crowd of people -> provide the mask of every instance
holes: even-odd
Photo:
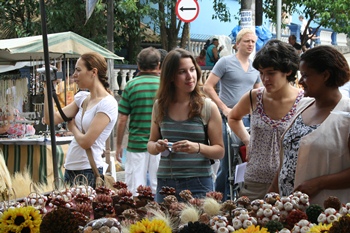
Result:
[[[240,194],[253,199],[262,199],[268,191],[288,195],[297,190],[307,193],[312,203],[320,203],[328,196],[337,196],[345,203],[349,201],[350,177],[350,134],[349,119],[340,112],[350,112],[350,97],[341,94],[339,88],[350,80],[350,67],[343,55],[332,46],[318,46],[307,50],[300,55],[294,44],[272,39],[257,52],[253,61],[248,58],[255,51],[256,35],[251,29],[243,29],[237,34],[236,53],[219,58],[216,40],[205,50],[212,48],[212,53],[217,59],[204,85],[200,86],[201,72],[199,60],[186,50],[177,48],[165,53],[150,47],[141,50],[137,57],[138,74],[127,83],[119,104],[110,93],[106,76],[107,64],[104,58],[95,53],[84,54],[77,60],[73,77],[79,88],[89,90],[78,92],[71,103],[63,108],[64,115],[73,118],[67,125],[75,137],[69,147],[65,164],[65,181],[72,183],[77,174],[84,174],[88,179],[90,184],[94,186],[95,178],[86,152],[90,147],[100,174],[103,164],[101,156],[107,138],[116,124],[117,128],[116,157],[120,161],[122,156],[126,156],[125,181],[132,193],[136,198],[138,185],[149,185],[157,202],[162,202],[164,197],[160,191],[165,187],[175,187],[177,198],[182,190],[191,190],[193,197],[204,197],[208,191],[217,191],[223,193],[223,200],[230,199],[229,160],[228,151],[232,142],[226,135],[231,129],[237,140],[247,148],[247,166]],[[123,153],[122,142],[126,128],[129,132],[126,153]],[[55,125],[63,121],[61,114],[57,111],[54,116]],[[214,180],[213,161],[221,164]],[[48,122],[48,101],[45,97],[45,121]],[[296,87],[297,71],[301,73],[299,83],[302,88]]]

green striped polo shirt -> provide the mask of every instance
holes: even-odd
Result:
[[[159,76],[155,76],[152,72],[152,75],[144,75],[138,76],[128,81],[124,90],[122,94],[121,99],[119,103],[119,107],[118,112],[125,115],[129,115],[129,132],[127,150],[130,152],[147,152],[147,145],[149,137],[151,124],[152,110],[155,96],[157,91],[159,87]]]

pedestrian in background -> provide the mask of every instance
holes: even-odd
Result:
[[[210,45],[207,47],[206,52],[206,66],[214,66],[217,61],[219,60],[220,56],[219,54],[223,48],[223,46],[220,46],[220,48],[218,48],[219,44],[219,42],[218,38],[213,38]]]
[[[229,179],[229,160],[228,151],[230,143],[227,139],[227,127],[226,125],[229,112],[246,92],[253,88],[256,88],[260,86],[259,72],[252,66],[252,61],[248,58],[254,51],[257,38],[254,31],[250,29],[243,29],[237,34],[236,41],[237,52],[235,54],[223,57],[216,63],[204,85],[204,92],[217,104],[222,116],[222,135],[225,147],[225,157],[220,162],[220,166],[216,180],[215,187],[216,191],[222,192],[224,197],[223,200],[227,200],[228,198],[230,188]],[[246,115],[243,120],[245,126],[249,127],[249,115]],[[220,90],[218,95],[216,91],[216,87],[219,82],[220,84]]]
[[[196,62],[199,64],[197,65],[204,66],[206,65],[206,50],[204,49],[202,49],[199,55],[199,56],[196,57]]]
[[[147,150],[147,144],[150,132],[152,109],[156,93],[159,87],[159,77],[161,56],[159,51],[151,46],[142,50],[137,57],[137,63],[139,71],[136,77],[128,81],[122,94],[119,104],[119,118],[117,124],[117,131],[116,152],[117,160],[121,161],[123,154],[122,142],[127,124],[129,124],[129,128],[128,143],[126,152],[125,171],[125,181],[133,196],[137,196],[137,188],[141,185],[145,186],[149,184],[154,195],[156,193],[157,181],[156,173],[159,165],[160,155],[151,155]],[[147,174],[149,180],[147,183]]]

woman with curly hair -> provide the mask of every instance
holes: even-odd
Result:
[[[164,196],[159,193],[163,186],[175,188],[177,197],[179,198],[179,192],[183,190],[191,190],[193,197],[203,197],[208,192],[213,190],[213,185],[211,164],[210,159],[219,159],[223,157],[224,153],[223,143],[221,135],[221,119],[217,106],[210,101],[205,100],[198,83],[201,77],[201,71],[192,54],[186,50],[177,48],[169,52],[164,61],[161,72],[160,81],[160,86],[156,96],[156,101],[153,108],[150,138],[148,144],[148,151],[152,154],[162,153],[159,168],[157,174],[158,181],[156,199],[157,202],[162,202]],[[202,109],[206,107],[208,102],[210,117],[206,126],[203,122]]]
[[[228,122],[231,128],[234,132],[241,140],[247,148],[248,159],[247,168],[244,177],[244,185],[241,190],[240,195],[248,196],[251,200],[258,199],[263,199],[278,169],[280,163],[279,154],[280,149],[279,140],[285,129],[295,113],[297,104],[303,96],[303,91],[290,84],[295,81],[299,63],[299,57],[296,51],[290,44],[277,40],[270,40],[256,55],[253,63],[253,67],[258,70],[264,87],[252,90],[244,95],[231,111],[228,118]],[[242,121],[243,117],[249,113],[251,114],[250,135],[245,128]]]

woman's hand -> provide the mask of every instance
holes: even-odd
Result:
[[[192,142],[187,140],[180,140],[182,141],[175,142],[172,146],[172,151],[177,152],[183,152],[191,154],[198,153],[200,152],[200,144],[196,142]]]
[[[155,142],[155,147],[157,152],[160,153],[166,150],[169,147],[167,146],[168,140],[166,139],[160,139]]]
[[[300,191],[300,192],[308,194],[310,198],[314,197],[316,195],[321,191],[320,186],[320,181],[323,182],[317,178],[319,177],[315,178],[305,181],[296,187],[295,186],[294,191]]]

